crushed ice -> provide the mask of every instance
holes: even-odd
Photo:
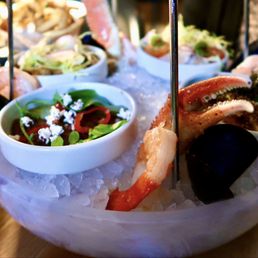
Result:
[[[108,200],[108,192],[118,187],[124,189],[129,186],[131,178],[131,173],[135,160],[136,153],[144,133],[148,128],[151,122],[156,115],[166,99],[169,88],[169,83],[158,78],[153,77],[137,66],[128,66],[125,60],[121,60],[119,67],[119,71],[105,82],[121,88],[129,92],[134,98],[137,104],[137,131],[137,136],[134,142],[121,157],[98,168],[92,169],[81,173],[69,175],[46,175],[34,174],[17,169],[15,179],[22,187],[26,187],[33,191],[39,195],[49,198],[67,198],[75,208],[84,206],[104,209]],[[147,198],[142,202],[141,207],[135,210],[164,210],[164,207],[169,210],[193,207],[201,204],[194,196],[190,187],[189,183],[179,182],[176,190],[169,190],[166,186],[155,191]],[[256,169],[247,171],[244,176],[235,182],[231,189],[234,193],[239,194],[244,193],[252,189],[258,185],[258,158],[253,165]]]

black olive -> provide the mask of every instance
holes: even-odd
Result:
[[[258,143],[255,137],[246,130],[236,126],[227,124],[219,124],[206,129],[203,135],[196,139],[190,147],[186,154],[186,157],[189,174],[194,192],[199,199],[205,203],[209,203],[233,197],[233,195],[229,188],[232,184],[251,164],[257,157],[258,153]]]

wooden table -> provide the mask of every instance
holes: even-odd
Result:
[[[1,207],[0,210],[0,257],[3,258],[85,258],[85,256],[78,255],[57,247],[35,236],[15,222]],[[218,248],[197,256],[191,257],[192,258],[258,258],[258,225],[242,236],[227,244]]]

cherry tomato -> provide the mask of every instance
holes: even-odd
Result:
[[[48,127],[48,125],[46,124],[41,124],[39,125],[35,125],[26,130],[28,134],[29,135],[33,134],[37,134],[40,129]]]

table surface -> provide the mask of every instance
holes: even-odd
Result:
[[[78,255],[57,247],[43,240],[32,234],[17,223],[0,207],[0,257],[3,258],[70,258],[87,258],[84,256]],[[253,228],[253,229],[231,242],[220,247],[200,255],[191,257],[192,258],[240,258],[258,258],[258,225]]]

